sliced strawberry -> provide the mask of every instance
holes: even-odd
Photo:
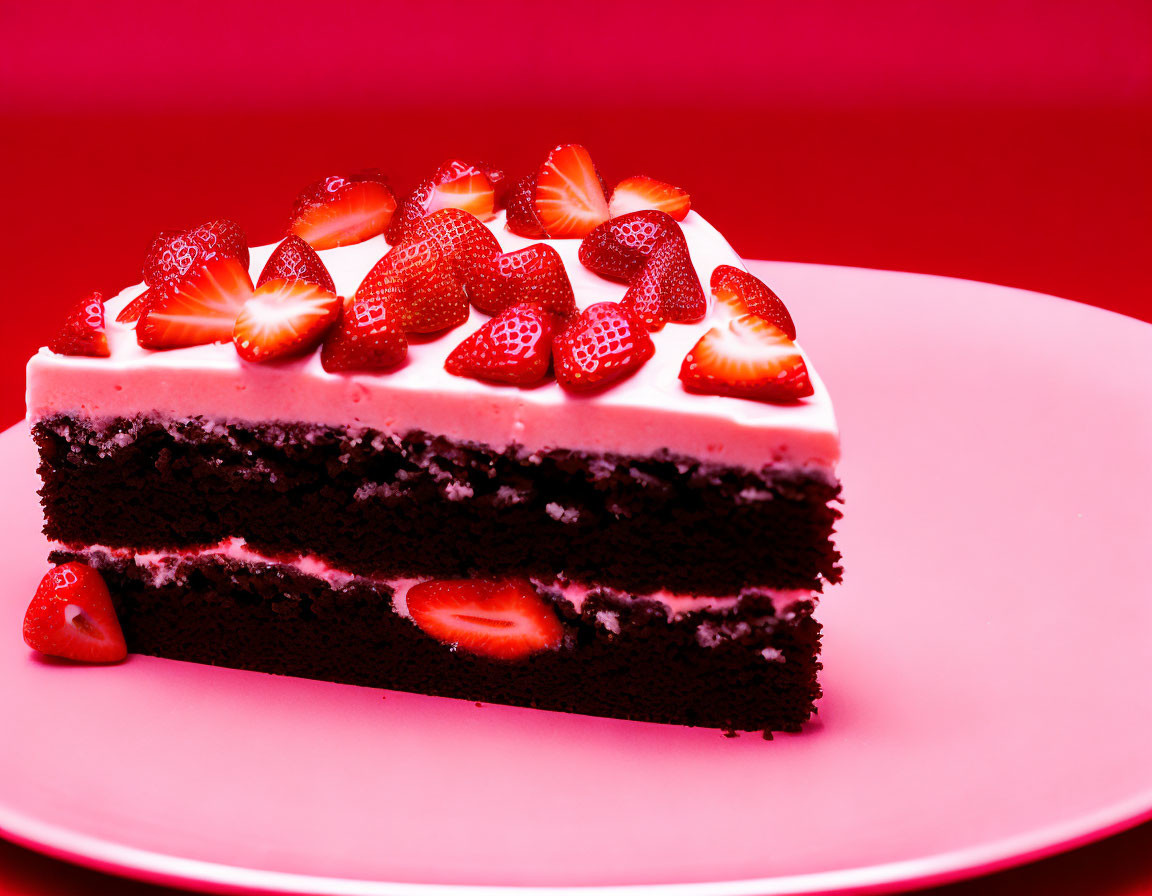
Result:
[[[321,250],[358,243],[385,232],[397,208],[396,198],[378,171],[371,170],[348,175],[332,175],[305,188],[297,198],[292,211],[288,231],[300,237],[315,249]]]
[[[689,194],[680,188],[646,176],[635,176],[624,180],[617,184],[612,193],[609,203],[609,215],[614,218],[632,212],[645,209],[655,209],[665,212],[677,221],[683,221],[690,209],[691,203]]]
[[[246,237],[237,223],[224,219],[218,219],[185,231],[163,231],[154,239],[146,257],[143,273],[145,283],[152,287],[183,278],[189,271],[217,258],[228,257],[237,258],[246,269],[249,264],[249,255]]]
[[[463,209],[445,208],[430,214],[413,225],[411,236],[433,238],[452,265],[453,269],[463,284],[470,297],[476,289],[480,287],[480,282],[494,258],[500,254],[500,246],[493,233],[473,215]]]
[[[464,340],[447,358],[445,368],[450,374],[515,385],[534,385],[546,377],[550,366],[552,338],[557,329],[556,317],[536,304],[524,303],[506,309]]]
[[[548,311],[566,318],[575,314],[577,309],[571,284],[559,253],[552,247],[543,243],[537,243],[516,251],[496,255],[485,268],[479,270],[475,284],[468,289],[473,306],[487,314],[494,315],[516,304],[531,302],[538,304]]]
[[[787,403],[812,395],[813,390],[804,361],[793,341],[779,328],[762,318],[750,314],[732,320],[726,328],[713,328],[703,335],[685,357],[679,377],[689,391],[751,399],[775,403]]]
[[[659,330],[666,321],[681,323],[692,323],[703,319],[707,311],[707,301],[689,254],[686,242],[681,235],[670,232],[661,237],[639,273],[633,279],[622,301],[623,305],[633,310],[651,330]]]
[[[735,316],[753,314],[776,325],[791,339],[797,338],[795,325],[785,305],[773,291],[758,278],[748,272],[730,265],[720,265],[713,271],[710,281],[711,290],[719,305]]]
[[[289,234],[272,253],[260,274],[257,283],[257,288],[274,279],[298,280],[313,284],[333,294],[336,290],[330,274],[314,249],[301,238],[293,234]]]
[[[414,623],[427,635],[458,650],[492,659],[511,661],[522,660],[539,652],[556,649],[562,641],[563,629],[553,607],[538,595],[527,579],[517,577],[499,580],[464,579],[454,580],[432,580],[414,585],[407,591],[407,608]]]
[[[499,209],[506,206],[511,184],[504,170],[484,161],[475,161],[471,163],[484,174],[493,188],[495,208]]]
[[[107,587],[99,572],[80,562],[70,562],[53,568],[42,579],[24,617],[23,636],[27,645],[41,653],[83,662],[100,663],[118,662],[127,656],[126,643]]]
[[[230,341],[236,319],[244,305],[253,295],[253,287],[246,268],[236,258],[217,258],[182,279],[163,286],[137,324],[136,333],[138,344],[145,348],[161,349]]]
[[[148,288],[123,307],[116,317],[116,323],[129,323],[137,321],[142,314],[146,311],[159,291]]]
[[[547,236],[535,211],[536,177],[534,173],[523,177],[512,185],[508,192],[507,203],[506,228],[511,232],[530,239],[543,239]]]
[[[329,372],[386,370],[398,366],[406,357],[408,345],[404,332],[396,323],[392,302],[401,299],[400,286],[393,281],[380,281],[372,299],[355,298],[341,305],[337,322],[329,332],[321,347],[321,365]],[[393,294],[390,301],[383,298],[390,290]]]
[[[110,353],[105,330],[104,298],[100,292],[93,292],[78,302],[69,313],[64,325],[54,338],[49,342],[48,347],[52,352],[63,355],[102,357],[109,357]]]
[[[557,381],[567,390],[579,392],[590,391],[615,382],[631,374],[651,358],[656,349],[643,323],[618,303],[605,302],[591,305],[565,330],[553,340],[553,359]]]
[[[372,269],[357,289],[356,298],[366,301],[389,301],[394,303],[395,323],[407,333],[426,333],[437,332],[457,326],[465,321],[469,314],[468,298],[451,262],[431,237],[417,238],[409,237],[391,249]]]
[[[240,358],[252,362],[268,362],[307,353],[318,346],[337,319],[343,300],[334,293],[302,280],[275,279],[265,282],[244,305],[235,321],[232,339]]]
[[[588,152],[582,145],[569,144],[555,147],[537,174],[534,206],[538,219],[549,238],[583,237],[609,217],[603,184]]]
[[[385,234],[386,241],[391,245],[395,245],[411,235],[416,224],[426,215],[435,186],[432,180],[428,179],[419,183],[415,189],[401,202]]]
[[[683,234],[677,223],[666,213],[654,210],[646,210],[623,215],[605,222],[594,229],[584,237],[579,249],[579,259],[583,265],[603,277],[627,283],[640,271],[649,255],[653,252],[658,241],[668,233],[673,233],[684,243]]]
[[[482,220],[490,219],[494,215],[495,199],[495,190],[487,177],[477,166],[454,158],[442,164],[433,177],[434,186],[425,214],[430,214],[441,209],[452,208],[462,209]]]

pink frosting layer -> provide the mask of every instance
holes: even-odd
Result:
[[[704,331],[723,321],[723,310],[713,307],[701,325],[669,325],[653,336],[657,353],[635,376],[593,397],[572,397],[553,382],[533,389],[492,385],[447,374],[443,365],[449,352],[488,318],[474,310],[466,324],[433,341],[411,345],[408,362],[397,371],[383,374],[330,374],[321,369],[318,354],[273,366],[241,362],[230,343],[155,352],[139,348],[132,328],[111,322],[120,308],[144,289],[138,284],[108,302],[110,359],[63,357],[41,348],[27,367],[27,410],[32,421],[60,412],[92,419],[142,415],[179,419],[196,416],[228,422],[292,422],[378,430],[398,436],[415,429],[502,449],[516,444],[528,451],[562,447],[583,451],[647,456],[666,450],[708,461],[756,470],[773,463],[832,477],[840,451],[837,428],[829,395],[808,359],[815,395],[795,405],[779,406],[732,398],[688,394],[677,379],[682,359]],[[381,236],[356,245],[320,252],[341,294],[349,295],[388,247]],[[715,229],[693,211],[682,225],[692,257],[704,286],[718,264],[742,265],[741,260]],[[578,262],[579,240],[552,240],[552,244],[563,257],[579,306],[621,299],[627,287],[595,276]],[[500,216],[489,224],[506,252],[532,243],[507,231]],[[273,246],[252,249],[251,272],[255,281]]]

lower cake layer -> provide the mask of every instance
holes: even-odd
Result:
[[[694,598],[664,594],[637,597],[602,587],[584,590],[570,582],[533,582],[538,592],[554,608],[564,632],[559,646],[513,663],[473,655],[426,635],[406,613],[404,595],[411,582],[379,580],[340,572],[317,560],[252,562],[225,551],[157,556],[98,548],[70,549],[61,545],[50,557],[55,564],[77,559],[99,569],[108,583],[130,651],[180,660],[449,697],[627,719],[737,730],[796,731],[811,715],[821,690],[817,681],[820,626],[812,616],[812,594],[748,589],[728,598]]]

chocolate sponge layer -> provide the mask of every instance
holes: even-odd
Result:
[[[748,586],[816,590],[840,579],[839,555],[831,543],[839,486],[821,479],[766,470],[756,473],[671,455],[635,458],[557,450],[534,454],[452,442],[415,431],[400,439],[380,433],[298,425],[223,425],[197,419],[164,423],[147,419],[83,421],[62,416],[38,422],[32,429],[40,451],[47,536],[69,545],[98,544],[142,550],[199,546],[238,536],[265,554],[310,553],[350,572],[383,577],[448,577],[515,573],[550,578],[559,574],[640,594],[662,589],[693,594],[733,594]]]
[[[579,611],[555,594],[543,593],[554,604],[565,631],[562,647],[511,664],[459,652],[429,637],[392,609],[392,591],[387,585],[358,579],[338,588],[288,567],[246,565],[216,557],[193,559],[155,585],[150,572],[130,559],[58,552],[52,561],[84,560],[99,568],[108,582],[130,651],[195,662],[451,697],[629,719],[739,730],[794,731],[808,718],[821,691],[817,682],[820,629],[806,601],[777,616],[769,599],[752,595],[725,613],[696,613],[670,620],[659,603],[603,596],[590,597]]]

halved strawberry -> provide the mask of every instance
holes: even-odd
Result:
[[[232,338],[239,357],[252,362],[268,362],[307,353],[320,344],[326,333],[337,320],[343,300],[334,293],[302,280],[273,279],[264,283],[244,305],[235,321]]]
[[[656,349],[643,323],[618,303],[604,302],[591,305],[566,329],[554,338],[553,359],[557,381],[567,390],[579,392],[590,391],[617,381],[631,374],[651,358]]]
[[[521,178],[513,184],[509,190],[507,198],[506,228],[511,232],[530,239],[543,239],[547,237],[535,210],[536,174],[532,173]]]
[[[710,281],[711,290],[719,305],[734,315],[754,314],[776,325],[791,339],[797,338],[795,325],[785,305],[773,291],[758,278],[748,272],[729,265],[720,265],[713,271]]]
[[[429,237],[434,239],[451,264],[470,297],[493,258],[500,254],[500,247],[495,235],[474,216],[465,210],[454,208],[446,208],[431,213],[414,224],[410,235],[416,237]]]
[[[337,322],[329,331],[321,347],[321,364],[327,372],[360,371],[380,371],[395,367],[406,359],[408,344],[404,332],[396,323],[392,303],[382,297],[384,293],[393,292],[392,300],[398,301],[401,293],[399,285],[392,281],[381,281],[373,299],[355,298],[341,305]]]
[[[689,194],[679,187],[645,176],[635,176],[626,179],[617,184],[612,193],[609,203],[609,213],[613,218],[632,212],[644,209],[656,209],[667,213],[677,221],[683,221],[690,209],[691,203]]]
[[[330,274],[314,249],[306,242],[294,234],[289,234],[272,253],[260,274],[257,283],[257,289],[273,279],[298,280],[314,284],[327,292],[335,293],[336,289]]]
[[[563,639],[563,628],[553,607],[538,595],[527,579],[517,577],[498,580],[467,579],[449,580],[432,580],[414,585],[407,591],[407,608],[414,623],[427,635],[458,650],[492,659],[511,661],[523,660],[536,653],[557,648]]]
[[[814,393],[804,361],[793,341],[779,328],[762,318],[749,314],[732,320],[726,328],[713,328],[704,334],[684,359],[679,377],[689,391],[751,399],[775,403],[791,403]]]
[[[524,302],[504,310],[457,346],[447,358],[445,368],[450,374],[515,385],[533,385],[544,379],[550,368],[553,336],[557,329],[556,318],[538,305]]]
[[[430,214],[441,209],[452,208],[462,209],[482,220],[493,217],[495,204],[495,191],[487,176],[475,165],[453,158],[441,165],[432,179],[434,185],[425,213]]]
[[[396,198],[378,171],[370,170],[347,175],[332,175],[305,188],[296,199],[291,215],[288,231],[300,237],[315,249],[321,250],[358,243],[385,232],[397,208]]]
[[[432,180],[428,179],[420,182],[412,192],[401,201],[385,234],[386,241],[391,245],[395,245],[411,235],[414,227],[426,214],[435,186]]]
[[[80,562],[70,562],[53,568],[42,579],[24,617],[23,637],[26,644],[41,653],[83,662],[108,663],[123,660],[127,653],[125,640],[107,587],[99,572]]]
[[[450,261],[431,237],[409,237],[391,249],[371,270],[357,289],[356,298],[365,301],[379,300],[393,302],[394,321],[404,332],[431,333],[458,326],[469,317],[469,302],[463,286]]]
[[[652,331],[660,329],[665,321],[681,323],[692,323],[703,319],[707,311],[707,301],[688,251],[686,242],[681,235],[669,232],[661,237],[639,273],[633,279],[622,301],[623,306],[632,309]]]
[[[236,258],[218,258],[192,272],[183,279],[163,285],[137,324],[136,333],[138,344],[144,348],[161,349],[230,341],[236,319],[245,302],[253,296],[253,287],[246,268]]]
[[[495,208],[499,209],[505,207],[511,185],[505,171],[485,161],[473,161],[474,166],[484,174],[493,188]]]
[[[159,289],[148,288],[125,305],[117,315],[116,323],[129,323],[137,321],[142,314],[146,311],[160,291]]]
[[[468,291],[472,303],[478,310],[491,315],[522,302],[534,302],[546,310],[566,318],[575,314],[577,309],[571,284],[559,253],[552,247],[543,243],[537,243],[516,251],[497,255],[483,268],[477,270],[477,278]]]
[[[583,265],[603,277],[627,283],[631,281],[644,265],[645,261],[665,234],[673,233],[684,243],[683,234],[677,223],[666,213],[653,209],[626,214],[603,223],[586,235],[581,243],[578,255]]]
[[[55,353],[65,355],[99,357],[106,357],[110,355],[105,329],[104,299],[100,292],[93,292],[75,304],[69,314],[64,325],[48,344],[48,348]]]
[[[152,287],[183,278],[188,272],[216,258],[235,257],[246,269],[250,263],[246,237],[240,227],[235,222],[225,219],[217,219],[185,231],[163,231],[153,240],[146,257],[143,272],[144,282]]]
[[[555,147],[537,174],[534,207],[537,216],[544,230],[550,238],[583,237],[609,217],[603,184],[588,152],[582,145],[569,144]]]

